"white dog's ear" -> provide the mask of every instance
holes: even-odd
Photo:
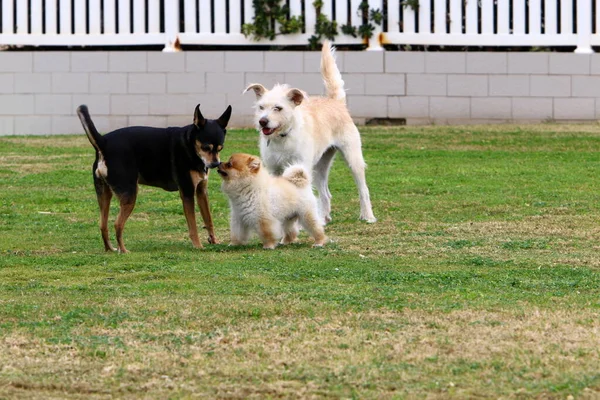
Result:
[[[306,93],[298,89],[294,88],[288,91],[287,95],[288,99],[292,102],[297,106],[301,104],[303,100],[307,99],[307,97]]]
[[[251,172],[257,173],[260,169],[261,164],[260,159],[259,159],[255,157],[251,157],[248,161],[248,166]]]
[[[260,99],[264,94],[267,90],[263,85],[259,84],[250,84],[244,91],[243,93],[245,93],[249,91],[249,90],[253,90],[255,92],[257,99]]]

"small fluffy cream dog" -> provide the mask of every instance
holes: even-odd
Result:
[[[362,154],[360,134],[352,119],[346,106],[346,98],[343,81],[334,57],[334,50],[328,41],[323,44],[321,63],[321,71],[326,91],[326,97],[308,97],[304,91],[284,85],[276,85],[269,91],[263,85],[254,83],[248,86],[245,91],[253,90],[256,94],[255,113],[256,128],[260,131],[260,151],[262,160],[269,171],[280,176],[288,165],[300,164],[313,173],[316,188],[319,193],[320,211],[325,222],[331,221],[331,194],[328,187],[328,176],[336,151],[340,151],[350,168],[359,191],[360,207],[360,219],[371,223],[376,221],[372,208],[365,176],[365,162]]]
[[[252,231],[256,231],[261,239],[266,250],[275,248],[277,239],[283,237],[281,244],[293,243],[298,236],[297,220],[314,238],[314,246],[323,246],[326,239],[323,228],[319,220],[317,203],[310,184],[310,175],[302,165],[292,165],[285,169],[280,177],[272,176],[262,167],[260,159],[252,155],[236,153],[232,155],[228,161],[219,165],[218,172],[223,179],[222,190],[229,198],[231,213],[231,244],[236,245],[246,243]]]

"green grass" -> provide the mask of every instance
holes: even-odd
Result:
[[[305,231],[297,244],[266,252],[257,239],[247,246],[228,247],[228,205],[216,174],[211,175],[209,197],[220,245],[208,245],[202,234],[203,250],[192,249],[178,195],[143,186],[124,235],[129,254],[104,254],[98,226],[98,209],[91,180],[92,149],[84,136],[0,137],[0,398],[224,398],[475,398],[592,398],[600,396],[600,178],[600,128],[595,125],[542,125],[527,126],[363,128],[363,150],[369,167],[367,173],[377,224],[358,222],[358,195],[351,176],[340,157],[331,173],[333,221],[325,230],[331,241],[322,249],[312,249]],[[222,159],[234,152],[258,153],[256,132],[248,130],[230,130]],[[117,209],[113,201],[111,225]]]

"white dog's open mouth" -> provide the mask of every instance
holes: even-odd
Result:
[[[268,136],[269,135],[273,134],[275,132],[276,128],[273,128],[263,127],[261,130],[263,134]]]

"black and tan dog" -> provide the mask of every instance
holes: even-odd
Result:
[[[120,202],[120,209],[115,222],[116,235],[119,252],[127,252],[122,237],[124,226],[135,205],[139,184],[159,187],[168,191],[179,190],[191,240],[195,248],[203,247],[199,241],[194,208],[194,195],[197,200],[204,223],[209,235],[208,239],[209,243],[216,243],[207,194],[208,170],[220,165],[219,154],[223,147],[226,134],[226,127],[231,115],[231,106],[216,120],[208,120],[203,117],[199,109],[199,105],[195,108],[193,124],[182,127],[158,128],[140,126],[122,128],[101,136],[93,124],[86,106],[80,105],[77,112],[88,138],[96,151],[96,157],[92,169],[95,188],[100,209],[100,228],[106,251],[114,251],[109,239],[107,223],[111,199],[114,192]]]

